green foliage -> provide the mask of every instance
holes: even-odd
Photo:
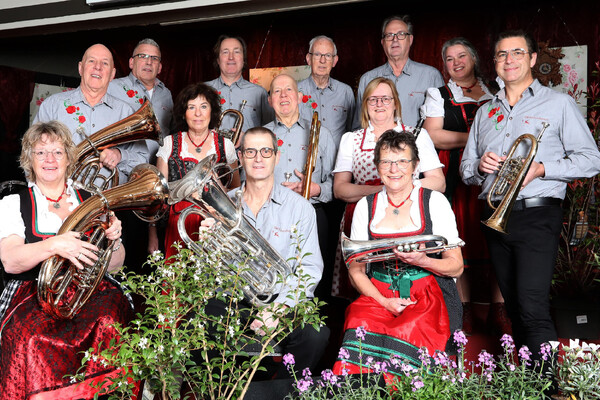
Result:
[[[584,342],[580,345],[578,340],[570,340],[569,346],[563,346],[562,351],[559,355],[558,363],[554,366],[554,371],[559,389],[563,395],[567,395],[572,399],[583,400],[600,399],[600,387],[597,382],[600,382],[600,345]],[[558,348],[558,343],[553,342],[553,347]]]

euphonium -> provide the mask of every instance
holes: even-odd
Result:
[[[218,121],[217,128],[218,134],[232,141],[235,146],[242,131],[243,121],[244,123],[244,118],[242,113],[247,101],[243,100],[239,111],[234,109],[228,109],[223,111],[220,116]],[[236,117],[236,121],[233,127],[229,130],[221,130],[220,128],[223,118],[228,114],[232,114]]]
[[[538,144],[542,136],[549,124],[544,122],[541,130],[537,138],[531,134],[524,134],[518,137],[512,146],[487,195],[487,202],[490,208],[495,210],[490,218],[481,222],[485,225],[501,233],[506,233],[506,224],[524,180],[537,152]],[[520,143],[525,140],[530,141],[531,145],[526,157],[521,156],[513,158],[513,155]],[[492,202],[492,197],[503,197],[500,203],[496,208]]]
[[[241,206],[241,191],[238,192],[237,206],[233,203],[224,190],[215,172],[215,155],[211,155],[202,160],[180,180],[169,183],[170,195],[169,204],[174,204],[184,199],[196,205],[187,208],[179,215],[178,226],[179,234],[189,249],[200,255],[204,253],[211,254],[220,253],[222,264],[226,267],[224,272],[233,275],[239,274],[244,283],[242,290],[248,301],[257,306],[266,304],[273,300],[276,295],[275,291],[278,283],[284,283],[286,278],[292,271],[288,263],[260,234],[245,218]],[[216,222],[211,228],[211,240],[195,242],[190,238],[185,228],[185,219],[191,214],[198,214],[206,218],[213,218]],[[236,270],[238,266],[245,268],[240,271]]]
[[[105,230],[108,226],[107,215],[109,211],[122,210],[135,210],[136,215],[146,221],[155,221],[162,217],[167,208],[168,188],[166,180],[155,166],[148,164],[141,164],[133,169],[128,182],[103,192],[99,192],[81,203],[63,223],[57,234],[58,235],[71,231],[80,232],[83,238],[99,247],[98,260],[92,265],[85,265],[85,270],[80,270],[69,261],[56,255],[43,262],[38,279],[38,299],[43,311],[60,319],[72,319],[86,303],[101,281],[106,272],[112,256],[114,241],[105,238]]]
[[[102,166],[99,161],[100,151],[121,144],[145,139],[158,141],[162,147],[162,139],[160,127],[152,108],[150,101],[146,98],[140,109],[133,114],[89,136],[81,128],[77,129],[85,139],[76,148],[77,160],[77,167],[70,177],[74,182],[78,182],[87,187],[95,187],[100,191],[119,185],[119,176],[116,168],[106,176],[101,174]]]
[[[409,237],[372,240],[352,240],[342,233],[342,253],[347,265],[354,261],[361,263],[369,263],[395,259],[396,257],[393,251],[395,249],[401,252],[423,252],[429,254],[438,253],[455,248],[464,246],[464,241],[449,245],[445,237],[438,235],[420,235]],[[433,246],[426,247],[428,243]]]
[[[310,130],[309,140],[308,144],[307,157],[304,169],[304,174],[305,178],[303,182],[302,191],[302,195],[307,201],[310,197],[310,188],[312,179],[312,175],[315,167],[318,155],[318,150],[319,136],[321,123],[318,118],[318,113],[316,110],[313,114]]]

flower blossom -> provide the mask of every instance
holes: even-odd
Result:
[[[360,327],[356,328],[356,337],[360,340],[364,340],[366,336],[366,331],[364,327],[362,326],[358,326]]]
[[[283,364],[287,367],[291,366],[295,364],[295,359],[293,355],[294,354],[288,353],[283,356]]]

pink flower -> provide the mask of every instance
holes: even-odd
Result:
[[[563,68],[564,72],[568,73],[572,69],[570,65],[569,64],[565,64],[564,66],[563,64]]]

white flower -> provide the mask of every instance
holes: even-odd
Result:
[[[163,322],[165,321],[165,316],[161,314],[159,314],[158,317],[158,321],[162,323]]]
[[[162,344],[158,346],[157,351],[161,353],[164,351],[164,347]]]
[[[548,343],[550,344],[552,349],[557,349],[560,344],[560,342],[558,341],[549,341]]]
[[[140,337],[139,346],[140,348],[145,349],[147,348],[148,340],[147,338],[143,337],[141,339]]]
[[[580,347],[579,340],[579,339],[572,340],[574,339],[569,339],[569,348],[575,349]]]

